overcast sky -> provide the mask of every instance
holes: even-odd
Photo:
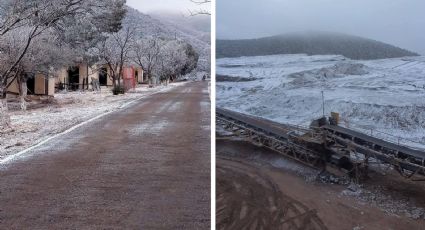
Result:
[[[162,11],[176,13],[188,14],[189,10],[194,11],[201,9],[207,10],[210,9],[210,5],[208,4],[197,5],[189,0],[127,0],[127,4],[132,7],[137,9],[144,13],[160,12]]]
[[[341,32],[371,38],[414,51],[425,55],[425,0],[419,0],[296,0],[217,0],[217,37],[223,39],[254,38],[296,31],[315,30]]]

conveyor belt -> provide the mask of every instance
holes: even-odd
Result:
[[[261,118],[256,117],[224,109],[217,108],[216,113],[218,123],[222,124],[225,129],[238,135],[255,144],[263,146],[278,152],[286,156],[304,163],[313,167],[323,167],[324,162],[321,158],[321,154],[320,154],[314,150],[294,141],[294,137],[297,137],[307,130],[300,127],[282,124]]]
[[[242,129],[248,132],[244,133],[255,134],[256,141],[261,141],[266,146],[275,150],[281,151],[281,149],[292,149],[292,152],[282,152],[286,155],[312,165],[324,160],[331,164],[337,165],[342,168],[339,163],[332,162],[332,159],[347,159],[346,153],[332,150],[334,144],[338,144],[338,148],[345,147],[349,151],[355,150],[358,153],[364,154],[367,158],[371,157],[394,166],[399,172],[408,177],[418,174],[425,176],[425,152],[392,143],[349,129],[332,125],[325,125],[320,127],[320,130],[304,128],[286,124],[282,124],[258,117],[248,115],[224,109],[217,108],[216,113],[218,119],[238,130]],[[301,156],[296,156],[295,152],[301,152]],[[311,138],[303,138],[307,136],[311,136]],[[327,138],[323,139],[325,133]],[[327,143],[322,141],[328,139]]]
[[[387,151],[391,151],[399,155],[404,155],[416,158],[421,160],[425,159],[425,152],[424,152],[399,145],[389,142],[373,137],[367,135],[356,131],[338,126],[330,125],[326,125],[321,127],[340,136],[352,139],[355,142],[360,144],[360,142],[366,142],[370,143],[376,147],[381,147],[381,149],[386,149]]]
[[[292,131],[298,130],[299,131],[303,129],[300,127],[289,125],[279,123],[269,120],[263,118],[259,118],[252,116],[232,111],[225,109],[217,108],[216,111],[217,115],[229,118],[233,120],[242,122],[248,124],[250,124],[252,128],[256,129],[260,129],[262,131],[266,133],[271,133],[277,136],[284,138],[288,138],[288,133]],[[306,132],[309,130],[302,130]]]

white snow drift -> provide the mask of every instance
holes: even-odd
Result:
[[[425,149],[425,57],[412,57],[376,60],[370,61],[357,61],[348,59],[342,56],[332,55],[322,55],[310,56],[299,54],[233,58],[226,58],[217,60],[217,74],[251,79],[250,81],[236,82],[217,82],[217,106],[271,119],[280,122],[307,126],[314,119],[322,116],[322,90],[325,98],[325,113],[338,112],[342,115],[342,125],[350,127],[394,142]]]

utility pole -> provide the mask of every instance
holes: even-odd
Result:
[[[324,90],[326,87],[326,83],[327,75],[325,71],[323,81],[323,88],[321,92],[322,98],[322,107],[323,117],[325,117],[325,103],[324,94]]]
[[[325,104],[324,95],[324,91],[323,90],[321,91],[322,97],[322,103],[323,117],[325,117]]]

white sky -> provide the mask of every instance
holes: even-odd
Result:
[[[144,13],[148,13],[162,11],[173,12],[177,13],[188,14],[189,10],[196,11],[201,9],[210,11],[210,4],[206,4],[198,5],[194,3],[189,0],[127,0],[127,4],[132,7],[135,8]]]
[[[233,39],[244,38],[256,38],[296,31],[315,30],[339,32],[366,37],[408,49],[425,55],[425,0],[216,0],[217,8],[217,38]]]

